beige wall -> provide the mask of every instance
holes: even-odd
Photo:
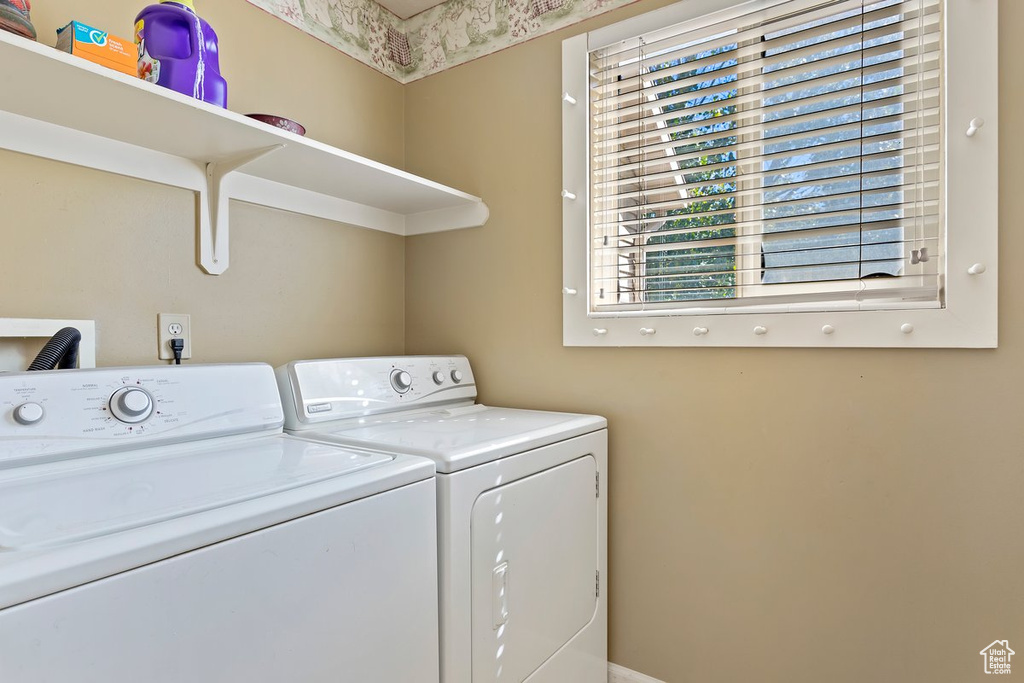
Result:
[[[96,319],[99,364],[156,363],[156,313],[165,312],[191,313],[196,361],[262,360],[277,364],[294,358],[352,354],[401,353],[404,347],[404,243],[400,237],[236,203],[231,218],[231,267],[223,277],[205,276],[195,264],[195,201],[193,193],[0,151],[0,204],[4,213],[0,254],[0,317],[52,317]],[[229,106],[236,111],[284,114],[306,124],[311,136],[386,163],[402,166],[404,157],[402,86],[240,0],[199,0],[199,9],[219,33],[223,72],[229,83]],[[85,3],[68,0],[34,2],[33,17],[42,42],[53,45],[56,28],[74,18],[130,39],[134,18],[145,1],[115,0]]]
[[[673,683],[756,682],[970,681],[982,678],[978,650],[997,637],[1024,644],[1022,402],[1024,379],[1024,276],[1011,271],[1024,241],[1015,224],[1022,207],[1019,142],[1007,132],[1002,160],[1002,343],[998,351],[642,350],[564,349],[560,340],[560,39],[666,3],[652,0],[418,82],[406,89],[238,0],[200,0],[200,10],[219,31],[233,110],[284,113],[305,123],[314,137],[478,194],[493,210],[487,227],[407,240],[251,206],[233,207],[231,270],[215,279],[194,266],[194,198],[185,192],[0,151],[0,198],[4,214],[0,255],[0,316],[96,318],[99,327],[101,364],[153,362],[157,312],[191,312],[198,360],[268,360],[347,354],[465,352],[473,359],[487,402],[603,413],[611,420],[611,656],[614,661]],[[1024,124],[1024,51],[1015,34],[1024,27],[1024,4],[1002,0],[1002,88],[1004,132]],[[140,2],[37,2],[33,15],[46,43],[58,25],[73,17],[128,36]]]
[[[613,661],[672,683],[964,682],[983,679],[979,650],[998,637],[1024,653],[1024,310],[1024,274],[1015,266],[1024,250],[1021,150],[1017,130],[1024,125],[1024,2],[1001,1],[1001,94],[1003,115],[1001,345],[997,351],[637,349],[574,349],[561,347],[560,40],[665,3],[647,1],[409,85],[406,92],[407,169],[484,197],[492,217],[483,229],[409,238],[407,242],[407,350],[413,353],[464,352],[473,360],[486,402],[607,414],[611,427],[610,653]]]

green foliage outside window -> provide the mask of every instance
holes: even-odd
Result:
[[[669,134],[673,140],[695,139],[672,150],[678,156],[708,153],[681,163],[680,173],[686,185],[695,185],[687,190],[687,199],[695,199],[684,206],[662,212],[648,211],[640,217],[649,224],[663,218],[658,231],[694,230],[647,238],[647,245],[673,244],[727,238],[736,236],[735,229],[727,226],[736,222],[735,181],[736,167],[719,165],[736,160],[736,152],[728,149],[716,153],[715,148],[729,148],[738,142],[734,135],[721,135],[737,127],[735,121],[719,122],[714,120],[736,113],[736,107],[726,103],[739,93],[733,89],[706,95],[698,95],[692,100],[666,105],[662,111],[680,111],[680,117],[668,120],[665,125],[670,129],[704,121],[709,123]],[[736,294],[736,245],[732,243],[718,246],[704,244],[690,248],[675,248],[647,253],[644,300],[650,302],[678,301],[717,298],[734,298]],[[714,72],[736,64],[735,60],[727,60],[652,81],[655,86],[708,73],[708,80],[657,94],[659,98],[669,98],[680,94],[712,89],[735,80],[735,75],[715,77]],[[652,68],[652,72],[733,50],[736,46],[732,45],[685,59],[670,61]],[[719,102],[725,103],[707,108]]]

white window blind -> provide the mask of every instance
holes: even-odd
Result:
[[[817,310],[942,306],[944,273],[943,160],[940,107],[942,100],[942,2],[938,0],[792,0],[722,20],[664,28],[590,52],[590,309],[592,314],[644,311],[653,315],[726,307],[780,304]]]

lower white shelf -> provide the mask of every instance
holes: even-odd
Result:
[[[199,237],[200,266],[210,274],[222,274],[229,266],[229,201],[233,199],[400,235],[409,235],[482,226],[488,219],[488,208],[480,198],[336,148],[270,126],[5,32],[0,35],[0,148],[190,190],[200,194]]]
[[[0,148],[70,164],[140,179],[197,192],[200,198],[199,232],[199,265],[209,274],[220,275],[229,267],[229,201],[235,200],[403,236],[484,226],[489,216],[488,206],[479,199],[461,201],[449,206],[405,214],[247,174],[244,170],[247,162],[275,154],[282,146],[257,150],[238,159],[206,164],[6,112],[0,110]],[[228,169],[219,175],[217,167]]]

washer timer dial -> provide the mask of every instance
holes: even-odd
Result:
[[[407,393],[411,388],[413,382],[411,374],[407,371],[396,369],[391,374],[391,383],[396,392],[403,394]]]
[[[144,421],[149,418],[153,410],[153,400],[150,394],[141,388],[133,387],[125,387],[114,392],[109,401],[109,408],[114,417],[125,424],[136,424]]]

